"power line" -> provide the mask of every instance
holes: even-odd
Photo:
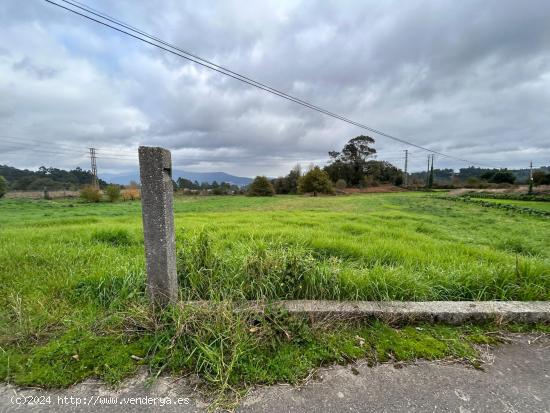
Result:
[[[16,137],[10,136],[11,137],[0,136],[0,143],[5,143],[9,145],[13,144],[16,145],[25,145],[25,146],[32,143],[33,147],[46,146],[51,149],[51,144],[42,141],[25,138]],[[55,143],[55,147],[61,149],[74,152],[77,151],[81,151],[83,147],[69,146],[65,144],[61,144]]]
[[[44,0],[47,2],[75,14],[119,32],[197,64],[240,81],[265,91],[324,114],[390,139],[431,153],[440,155],[450,159],[458,160],[469,164],[487,167],[486,165],[450,155],[418,145],[403,138],[397,137],[347,118],[341,115],[334,113],[293,96],[233,71],[211,62],[196,55],[190,53],[143,31],[135,28],[107,15],[108,14],[98,12],[85,5],[79,5],[67,0],[60,0],[72,6],[138,34],[139,36],[83,13],[50,0]]]
[[[11,143],[7,145],[15,146],[17,150],[18,149],[22,149],[26,151],[38,153],[44,153],[53,154],[57,155],[70,156],[74,157],[75,155],[79,155],[83,157],[85,156],[84,152],[81,153],[64,151],[54,151],[42,149],[35,149],[29,148],[23,145],[22,145],[17,146],[16,144],[11,144]]]
[[[76,154],[84,156],[88,155],[88,151],[85,147],[69,146],[65,144],[59,145],[57,143],[54,149],[60,149],[55,152],[51,150],[52,146],[36,139],[24,138],[9,136],[11,137],[0,136],[0,143],[22,149],[26,151],[50,153],[69,154],[71,155]],[[104,154],[108,156],[99,156],[97,157],[114,159],[125,158],[137,159],[137,155],[132,155],[129,153],[123,153],[114,149],[96,149],[96,152]],[[46,146],[47,145],[48,149],[40,149],[40,146]],[[29,144],[34,145],[29,148]]]

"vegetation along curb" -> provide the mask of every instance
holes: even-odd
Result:
[[[539,210],[526,207],[521,207],[509,204],[501,203],[497,203],[488,201],[484,201],[479,199],[472,199],[468,196],[452,197],[442,197],[438,198],[452,201],[470,203],[485,207],[500,209],[521,213],[536,216],[547,218],[550,217],[550,212],[548,211]]]

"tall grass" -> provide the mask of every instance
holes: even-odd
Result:
[[[0,202],[0,378],[26,385],[64,386],[94,375],[113,383],[133,372],[141,362],[150,366],[153,372],[196,372],[223,393],[240,390],[242,383],[297,381],[320,364],[367,356],[374,360],[390,356],[433,358],[467,351],[454,348],[457,331],[436,327],[423,336],[415,329],[397,332],[384,325],[340,326],[335,330],[319,328],[277,313],[260,315],[240,310],[242,300],[314,299],[397,300],[550,300],[550,221],[539,217],[465,203],[451,203],[426,194],[392,194],[384,195],[314,198],[279,196],[273,198],[215,197],[177,199],[175,203],[177,234],[177,264],[182,300],[211,300],[217,305],[213,310],[181,304],[160,315],[151,312],[145,292],[144,250],[139,202],[89,204],[76,201],[46,201],[4,200]]]

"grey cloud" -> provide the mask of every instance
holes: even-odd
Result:
[[[235,0],[204,3],[175,1],[151,2],[143,0],[129,2],[89,1],[91,5],[193,52],[338,113],[425,146],[479,162],[512,167],[524,166],[530,161],[550,163],[548,140],[550,93],[550,3],[543,1],[378,1],[282,1],[248,2]],[[367,132],[272,96],[77,18],[40,2],[6,1],[0,7],[0,23],[6,28],[0,54],[0,129],[10,135],[43,139],[61,151],[73,146],[96,145],[111,153],[133,154],[138,144],[158,144],[172,148],[179,166],[205,170],[220,169],[246,175],[283,173],[296,162],[323,161],[328,150],[340,148],[348,138]],[[11,149],[5,160],[21,166],[35,166],[47,159],[38,152]],[[400,153],[404,146],[375,135],[380,153]],[[111,170],[128,168],[132,161],[127,158],[102,163]],[[425,155],[418,151],[411,160],[413,166],[423,168]],[[467,166],[457,161],[438,159],[441,166]],[[74,166],[75,158],[56,159],[59,166]]]

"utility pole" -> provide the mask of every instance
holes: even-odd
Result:
[[[92,185],[94,188],[98,188],[97,168],[96,155],[96,149],[94,148],[89,148],[90,154],[91,163],[92,181]]]
[[[533,165],[531,160],[530,165],[529,182],[529,186],[528,193],[531,194],[533,193]]]
[[[404,186],[407,187],[408,187],[408,174],[407,170],[408,166],[408,150],[404,150],[405,154],[405,158],[404,173]]]
[[[426,169],[426,187],[427,189],[430,185],[430,156],[432,155],[428,155],[428,169]]]
[[[434,173],[433,175],[434,169],[433,171],[434,163],[434,154],[432,154],[431,157],[431,165],[430,169],[429,178],[428,184],[429,188],[432,188],[434,179]]]

